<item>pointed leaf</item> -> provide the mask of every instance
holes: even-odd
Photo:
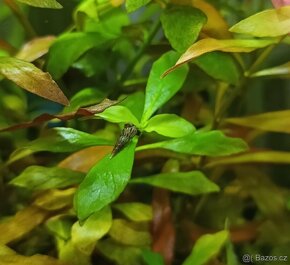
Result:
[[[82,252],[88,256],[90,256],[92,253],[98,240],[108,233],[112,225],[112,215],[110,207],[104,207],[101,211],[97,212],[92,215],[86,220],[82,226],[77,222],[72,226],[71,239],[73,244]]]
[[[134,203],[124,203],[114,204],[113,207],[120,211],[122,213],[128,218],[133,221],[138,222],[152,221],[152,207],[149,205],[141,203],[136,203],[138,202]]]
[[[162,135],[175,138],[184,136],[194,132],[195,130],[194,126],[190,123],[177,115],[173,114],[159,114],[161,115],[156,115],[149,120],[147,125],[144,129],[144,131],[150,132],[154,131]]]
[[[45,8],[58,9],[62,8],[62,5],[60,4],[55,0],[17,0],[17,1],[36,7]]]
[[[51,77],[49,73],[44,72],[30,63],[15,58],[9,57],[0,57],[0,72],[3,76],[17,84],[19,86],[25,89],[30,92],[42,97],[58,103],[63,105],[67,105],[70,103],[66,97],[56,83]]]
[[[221,131],[211,131],[209,132],[198,132],[188,135],[184,137],[166,141],[151,144],[138,147],[136,151],[142,150],[160,148],[166,149],[177,152],[194,155],[217,156],[223,156],[241,152],[247,150],[247,144],[242,140],[238,138],[233,138],[225,136]]]
[[[290,133],[290,110],[284,110],[280,111],[277,111],[259,114],[257,115],[250,116],[238,118],[230,118],[226,119],[226,122],[237,125],[249,127],[261,130],[270,131],[275,132]]]
[[[290,78],[290,62],[287,62],[287,63],[274,67],[261,70],[252,74],[251,73],[251,77],[271,77],[276,78],[274,77],[285,78]]]
[[[75,209],[80,220],[84,220],[92,214],[98,211],[116,199],[125,188],[131,176],[131,172],[133,164],[135,147],[138,139],[133,139],[131,143],[127,146],[111,160],[109,155],[106,156],[93,167],[89,172],[82,183],[80,185],[75,197]]]
[[[211,38],[207,38],[198,41],[188,48],[186,52],[180,57],[173,67],[170,68],[163,73],[163,76],[165,76],[177,68],[186,63],[206,53],[214,51],[233,52],[250,52],[256,49],[265,47],[277,42],[276,39],[265,40],[245,39],[234,39],[220,40]]]
[[[110,122],[115,123],[131,123],[138,126],[139,125],[139,121],[137,119],[131,112],[127,107],[123,106],[112,106],[101,113],[94,115],[96,116],[104,119]]]
[[[188,6],[175,6],[164,11],[161,17],[161,20],[165,36],[169,41],[172,47],[176,50],[180,52],[184,52],[187,48],[195,42],[199,34],[202,27],[207,21],[207,17],[199,9]]]
[[[229,235],[229,231],[221,231],[217,233],[205,235],[198,239],[198,240],[195,244],[193,249],[190,255],[185,261],[182,265],[205,265],[220,252],[222,248],[225,244],[228,239]]]
[[[290,32],[290,6],[286,6],[278,9],[273,9],[262,11],[239,22],[230,28],[230,31],[235,33],[248,34],[257,37],[275,37],[285,35]]]
[[[102,47],[107,44],[112,40],[112,36],[99,33],[71,32],[73,33],[67,33],[59,37],[52,45],[49,50],[49,55],[47,63],[47,69],[52,75],[55,79],[59,79],[77,59],[87,51],[95,47]]]
[[[197,195],[206,193],[215,192],[219,191],[219,187],[214,183],[209,180],[204,176],[202,172],[198,171],[193,171],[189,172],[169,173],[164,173],[148,177],[131,179],[131,183],[136,183],[147,184],[177,192],[179,192],[191,195]]]
[[[62,188],[80,183],[84,179],[84,174],[80,172],[73,171],[68,169],[60,168],[56,167],[50,168],[39,166],[31,166],[22,171],[23,172],[9,183],[16,186],[22,187],[33,190],[42,190],[54,188]]]
[[[151,0],[126,0],[126,9],[130,14],[130,12],[134,12],[135,11],[143,6],[147,5]]]
[[[162,55],[153,65],[151,69],[149,77],[146,88],[145,103],[142,119],[143,124],[151,117],[154,112],[170,99],[182,86],[185,80],[187,75],[188,69],[187,67],[182,67],[175,72],[171,75],[165,78],[161,79],[161,76],[164,71],[175,63],[179,55],[176,53],[171,51]]]
[[[49,130],[49,134],[45,137],[41,137],[31,142],[25,146],[15,150],[12,154],[8,162],[11,163],[26,156],[36,152],[43,151],[56,152],[56,153],[77,151],[86,147],[100,145],[108,145],[113,143],[105,139],[102,139],[90,134],[70,128],[60,127]]]

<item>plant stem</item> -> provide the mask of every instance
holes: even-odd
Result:
[[[128,65],[121,77],[119,82],[122,84],[125,81],[129,78],[133,71],[137,63],[143,55],[146,49],[149,45],[158,31],[161,25],[159,20],[157,19],[150,32],[147,38],[143,44],[137,52],[135,56],[131,62]]]
[[[17,4],[16,4],[14,0],[4,0],[5,4],[10,8],[12,12],[21,24],[23,27],[26,33],[29,38],[33,38],[37,35],[29,21]]]

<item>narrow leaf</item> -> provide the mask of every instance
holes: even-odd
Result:
[[[57,9],[61,9],[62,7],[61,3],[60,5],[56,0],[16,0],[18,1],[26,4],[29,5],[36,7],[45,8]]]
[[[251,77],[271,77],[276,78],[274,77],[283,78],[290,78],[290,62],[287,62],[287,63],[274,67],[261,70],[252,74],[251,73]]]
[[[133,221],[138,222],[152,221],[152,207],[149,205],[141,203],[136,203],[138,202],[134,203],[124,203],[114,204],[113,207],[122,213],[128,218]]]
[[[253,128],[261,130],[270,131],[275,132],[290,133],[290,110],[281,110],[283,111],[279,111],[264,113],[256,115],[238,118],[230,118],[226,119],[226,122],[229,123]]]
[[[214,51],[233,52],[250,52],[256,49],[265,47],[277,42],[276,39],[265,40],[243,39],[234,39],[220,40],[211,38],[207,38],[198,41],[188,48],[186,52],[180,57],[173,67],[170,68],[163,73],[163,76],[165,76],[177,68],[186,63],[206,53]]]
[[[278,9],[272,9],[263,11],[253,15],[239,22],[230,28],[230,31],[235,33],[248,34],[257,37],[275,37],[285,35],[290,32],[290,6],[285,6]]]
[[[161,79],[161,76],[164,71],[175,63],[179,55],[176,53],[171,51],[163,55],[153,64],[146,87],[145,104],[142,119],[143,124],[151,117],[153,113],[171,98],[175,95],[177,91],[181,88],[184,82],[187,75],[188,69],[187,67],[182,67],[177,71],[173,74],[165,78]]]
[[[207,19],[203,12],[202,13],[199,9],[188,6],[182,7],[184,6],[175,6],[164,11],[161,17],[161,20],[165,36],[169,41],[172,47],[176,50],[180,52],[184,52],[187,48],[195,42],[198,36],[203,25],[206,23]]]
[[[146,145],[138,147],[136,151],[143,150],[161,148],[166,149],[177,152],[194,155],[217,156],[223,156],[241,152],[247,150],[247,144],[242,140],[238,138],[233,138],[225,136],[221,131],[211,131],[209,132],[199,132],[193,133],[184,137],[175,139]]]
[[[190,123],[177,115],[173,114],[161,114],[153,117],[149,120],[147,125],[144,129],[144,131],[150,132],[154,131],[162,135],[175,138],[184,136],[194,132],[195,130],[194,126]]]
[[[80,183],[84,177],[84,173],[73,171],[68,169],[60,168],[56,167],[50,168],[39,166],[31,166],[22,171],[23,172],[9,183],[16,186],[22,187],[33,190],[42,190],[54,188],[62,188],[76,184]]]
[[[169,173],[164,173],[148,177],[131,179],[131,183],[136,183],[147,184],[158,187],[167,189],[172,191],[179,192],[191,195],[197,195],[205,193],[215,192],[219,191],[219,187],[214,183],[209,180],[199,171],[193,171],[189,172]]]
[[[0,73],[8,79],[30,92],[42,97],[58,103],[63,105],[67,105],[70,103],[66,97],[56,83],[51,77],[49,73],[44,72],[30,63],[15,58],[9,57],[0,57]]]
[[[114,158],[110,159],[109,155],[106,156],[91,169],[88,174],[80,185],[75,197],[75,209],[80,220],[84,220],[92,214],[98,211],[116,199],[125,188],[131,176],[131,172],[133,164],[135,147],[138,139],[133,139],[133,141],[119,153]]]
[[[220,252],[222,248],[225,244],[229,236],[229,235],[228,231],[220,231],[220,232],[210,235],[210,234],[202,236],[195,244],[193,249],[190,255],[185,261],[182,265],[205,265]]]
[[[147,5],[151,0],[126,0],[126,9],[130,14],[130,12],[134,12],[135,11],[143,6]]]

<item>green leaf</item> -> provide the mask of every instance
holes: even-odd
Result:
[[[151,0],[126,0],[126,10],[129,12],[133,12],[138,9],[142,7],[143,6],[147,5]]]
[[[127,107],[121,106],[117,105],[119,106],[113,106],[107,109],[100,113],[95,115],[96,116],[104,119],[110,122],[115,123],[131,123],[137,126],[139,125],[139,121],[137,119],[131,112]]]
[[[189,6],[175,6],[165,10],[161,16],[161,20],[165,36],[169,41],[172,47],[176,50],[180,52],[184,52],[187,48],[195,42],[203,26],[206,22],[207,18],[204,13],[200,10],[196,8]]]
[[[8,163],[10,163],[29,155],[36,152],[45,151],[54,152],[56,153],[77,151],[86,147],[101,145],[110,145],[114,143],[105,139],[99,138],[93,135],[80,131],[70,128],[60,127],[49,130],[47,136],[41,137],[33,141],[26,145],[15,150],[10,157]]]
[[[206,264],[220,252],[222,248],[225,244],[228,239],[229,235],[229,232],[224,230],[214,234],[211,234],[205,235],[199,238],[195,244],[193,249],[190,255],[189,256],[182,265],[202,265]]]
[[[167,75],[184,64],[202,55],[213,51],[234,52],[251,52],[256,49],[263,48],[270,45],[278,42],[278,40],[273,38],[274,39],[267,39],[263,40],[259,39],[222,39],[206,38],[198,41],[188,48],[181,56],[175,64],[175,65],[166,70],[162,75],[163,76]]]
[[[144,247],[145,246],[149,246],[151,243],[151,236],[149,232],[150,231],[142,230],[138,227],[134,227],[134,224],[129,222],[122,219],[114,219],[112,226],[109,232],[109,235],[116,241],[125,245],[136,246]]]
[[[144,261],[146,265],[164,265],[164,261],[162,256],[160,255],[162,254],[157,253],[147,249],[145,249],[144,251],[143,249],[142,256]]]
[[[45,8],[57,9],[61,9],[62,7],[61,3],[60,5],[56,0],[16,0],[22,3],[36,7]]]
[[[91,255],[96,245],[96,242],[109,232],[112,225],[112,215],[110,207],[106,207],[101,210],[91,215],[81,226],[79,222],[74,223],[72,227],[71,238],[72,242],[80,251],[88,256]]]
[[[140,203],[134,202],[136,203],[124,203],[114,204],[113,207],[120,211],[122,213],[128,218],[133,221],[138,222],[151,221],[153,217],[152,208],[151,206],[146,204]]]
[[[72,170],[61,168],[56,167],[50,168],[39,166],[30,166],[25,169],[22,173],[11,181],[10,180],[10,184],[21,187],[34,190],[42,190],[56,188],[62,188],[77,184],[81,182],[84,177],[84,173],[78,172]]]
[[[144,129],[144,131],[149,132],[155,131],[159,134],[169,137],[177,138],[178,137],[182,137],[189,134],[194,132],[195,130],[194,126],[189,122],[175,114],[161,114],[153,117],[149,120],[147,125]]]
[[[110,154],[106,156],[93,167],[89,172],[82,183],[80,185],[75,197],[75,209],[80,220],[84,220],[92,214],[98,211],[116,199],[125,188],[131,176],[131,172],[133,164],[135,147],[138,140],[135,138],[119,153],[110,160]]]
[[[51,77],[49,73],[44,72],[30,63],[25,61],[10,57],[0,57],[0,74],[15,83],[22,88],[30,92],[42,97],[58,103],[63,105],[67,105],[70,103],[66,97],[56,83]]]
[[[138,147],[136,151],[151,149],[161,148],[166,149],[177,152],[182,153],[194,155],[217,156],[222,156],[229,155],[241,152],[247,150],[248,148],[247,144],[241,139],[237,138],[233,138],[225,136],[221,131],[211,131],[207,132],[198,132],[188,135],[184,137],[175,139],[146,145]]]
[[[231,32],[247,34],[257,37],[275,37],[285,35],[290,32],[290,6],[285,6],[278,9],[272,9],[263,11],[253,15],[239,22],[230,28]]]
[[[101,47],[108,45],[113,38],[110,34],[93,33],[73,32],[61,35],[52,45],[49,50],[49,55],[47,63],[47,69],[52,75],[55,79],[59,79],[79,57],[92,48]]]
[[[287,62],[287,63],[277,66],[274,67],[261,70],[250,75],[252,77],[262,77],[285,78],[290,78],[290,62]]]
[[[156,61],[154,63],[150,72],[150,73],[146,88],[145,103],[142,119],[142,123],[146,123],[147,120],[151,117],[154,112],[175,95],[177,91],[181,88],[186,78],[188,71],[188,67],[182,67],[176,71],[171,75],[161,79],[161,76],[164,71],[175,63],[179,56],[176,52],[171,51],[164,54]]]
[[[175,192],[179,192],[191,195],[196,195],[213,192],[216,192],[220,190],[218,186],[205,177],[203,173],[199,171],[192,171],[190,172],[166,173],[164,173],[148,177],[131,179],[130,183],[136,183],[147,184],[158,187],[167,189]]]
[[[224,81],[231,84],[237,84],[239,80],[240,74],[240,72],[237,65],[234,60],[232,56],[228,54],[220,52],[213,52],[202,55],[194,60],[193,62],[209,75],[214,78],[220,80]]]
[[[97,249],[106,257],[110,260],[114,261],[116,264],[121,265],[131,265],[142,264],[141,257],[141,249],[137,247],[129,246],[124,246],[123,244],[119,244],[115,242],[115,241],[111,239],[106,239],[108,240],[99,241],[97,244]]]

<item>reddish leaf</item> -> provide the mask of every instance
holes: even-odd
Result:
[[[103,111],[109,107],[116,104],[120,102],[121,101],[113,101],[108,99],[104,99],[102,102],[96,105],[91,106],[83,108],[79,108],[78,110],[71,112],[68,113],[55,115],[51,114],[45,113],[37,117],[31,121],[14,125],[6,128],[0,129],[0,132],[26,128],[42,123],[49,121],[53,119],[58,119],[62,121],[65,121],[79,117],[84,117],[91,116],[97,113],[99,113]]]
[[[169,193],[168,191],[161,189],[154,189],[152,208],[153,206],[153,225],[152,229],[153,239],[153,244],[152,248],[154,252],[160,253],[164,258],[166,265],[172,264],[173,256],[174,252],[175,238],[175,231],[172,220],[172,213],[170,204]]]
[[[58,103],[64,105],[70,105],[68,100],[56,83],[52,78],[48,72],[44,72],[30,63],[25,61],[10,57],[0,57],[0,74],[15,83],[19,86],[30,92],[42,97]]]

